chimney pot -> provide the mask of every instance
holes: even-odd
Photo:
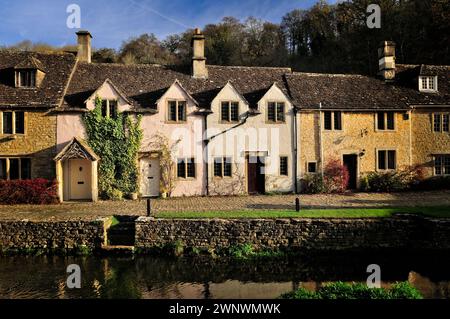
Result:
[[[395,53],[395,48],[396,44],[392,41],[382,41],[378,49],[379,66],[379,70],[378,74],[386,81],[393,81],[395,78],[395,58],[396,60]]]
[[[81,31],[76,32],[77,37],[78,49],[77,57],[78,61],[83,62],[91,63],[91,40],[92,36],[89,31],[83,30],[79,30]]]
[[[205,37],[199,28],[195,28],[191,43],[193,55],[192,60],[192,76],[195,78],[208,78],[208,71],[206,66],[205,49]]]

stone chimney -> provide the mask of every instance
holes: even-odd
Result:
[[[389,41],[382,41],[378,49],[379,69],[378,75],[379,75],[386,81],[393,81],[395,78],[395,42]]]
[[[89,31],[88,31],[81,30],[76,33],[78,38],[77,41],[78,45],[78,49],[77,58],[79,62],[84,62],[91,63],[91,39],[92,37]]]
[[[197,78],[208,78],[208,71],[206,66],[205,49],[205,37],[199,28],[196,28],[193,35],[191,44],[193,53],[192,62],[192,77]]]

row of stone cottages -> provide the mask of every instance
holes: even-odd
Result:
[[[102,116],[113,117],[120,111],[133,115],[142,114],[141,126],[144,136],[139,156],[140,192],[142,196],[160,196],[160,176],[159,151],[151,147],[155,134],[161,134],[180,144],[174,152],[176,184],[172,196],[278,192],[293,192],[300,188],[299,182],[305,174],[320,173],[329,159],[338,159],[347,166],[350,175],[349,188],[357,188],[361,176],[367,172],[395,170],[422,163],[428,176],[450,174],[450,137],[449,126],[450,104],[449,66],[401,65],[395,63],[395,43],[383,42],[379,49],[379,73],[377,77],[349,74],[318,74],[293,72],[288,68],[248,67],[207,65],[204,53],[204,36],[197,28],[192,41],[193,50],[192,64],[189,68],[152,65],[99,64],[91,62],[91,34],[86,31],[78,31],[78,52],[53,54],[1,51],[0,56],[0,179],[58,178],[60,200],[98,199],[97,172],[99,158],[88,145],[81,115],[94,109],[97,96],[103,100]]]

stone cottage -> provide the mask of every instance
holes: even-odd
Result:
[[[174,147],[175,177],[173,196],[248,194],[271,192],[294,192],[300,190],[300,182],[306,174],[319,174],[330,159],[337,159],[348,167],[350,175],[349,188],[357,188],[361,177],[367,172],[396,170],[415,165],[424,165],[429,176],[450,174],[450,138],[449,125],[450,101],[449,66],[395,65],[395,43],[383,42],[379,48],[380,68],[379,76],[298,73],[286,68],[224,66],[207,65],[204,50],[204,36],[198,28],[192,38],[193,54],[191,66],[130,65],[91,63],[91,34],[86,31],[78,31],[78,54],[0,53],[0,178],[8,179],[44,177],[58,179],[60,200],[97,199],[98,193],[97,179],[99,158],[88,145],[82,115],[94,109],[96,98],[102,98],[102,116],[115,117],[119,112],[142,117],[141,126],[144,136],[139,155],[139,189],[142,196],[160,196],[160,152],[154,141],[157,135],[165,136]]]

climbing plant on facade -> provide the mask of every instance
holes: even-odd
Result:
[[[98,180],[100,197],[107,199],[120,199],[125,194],[131,194],[138,192],[138,170],[137,166],[138,154],[143,136],[143,132],[140,126],[142,116],[140,114],[135,118],[119,112],[116,117],[103,117],[101,109],[102,105],[102,101],[98,96],[95,101],[95,109],[86,113],[83,118],[86,129],[88,139],[88,143],[94,151],[100,158],[98,170]]]

